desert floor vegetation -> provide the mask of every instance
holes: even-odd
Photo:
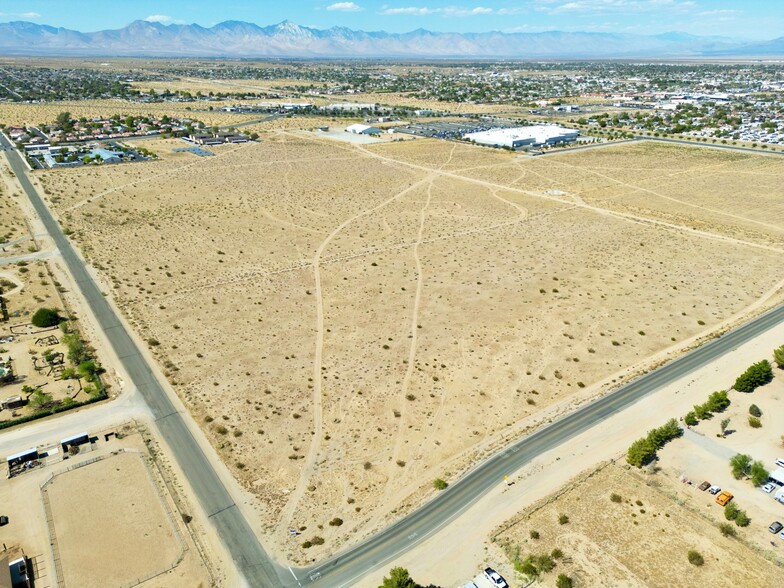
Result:
[[[545,584],[552,585],[558,574],[565,574],[583,585],[598,586],[656,586],[663,585],[702,586],[706,583],[741,585],[762,585],[775,581],[780,568],[747,545],[734,525],[725,529],[726,522],[718,509],[714,518],[706,517],[693,502],[674,498],[672,484],[680,483],[660,475],[647,476],[620,464],[608,464],[598,470],[575,480],[556,495],[546,498],[523,512],[498,535],[493,544],[507,555],[512,565],[529,577],[536,571]],[[540,553],[561,555],[545,571],[532,569],[528,564],[537,562]],[[569,513],[569,525],[559,525],[559,513]]]
[[[320,139],[312,133],[274,130],[259,143],[217,147],[213,158],[174,153],[162,143],[157,162],[34,173],[49,202],[103,279],[105,287],[151,348],[170,380],[239,479],[258,497],[258,512],[274,543],[293,560],[305,555],[299,544],[284,543],[287,528],[305,527],[325,540],[308,548],[308,559],[362,537],[434,492],[433,479],[454,480],[498,434],[533,421],[552,404],[596,392],[598,383],[676,344],[711,329],[774,292],[781,277],[776,266],[784,244],[780,197],[784,160],[694,148],[639,144],[536,158],[429,139],[359,146]]]

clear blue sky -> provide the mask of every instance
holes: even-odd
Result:
[[[436,31],[477,32],[492,30],[515,31],[574,30],[649,33],[657,33],[676,30],[699,35],[726,35],[754,39],[767,39],[784,35],[784,0],[384,0],[295,0],[284,2],[277,0],[129,0],[88,2],[84,0],[0,0],[0,21],[23,20],[87,31],[121,27],[136,19],[157,20],[164,23],[196,23],[208,27],[225,20],[241,20],[266,25],[288,19],[302,25],[326,28],[337,25],[364,30],[409,31],[420,27]]]

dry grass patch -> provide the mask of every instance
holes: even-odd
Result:
[[[578,585],[606,587],[623,586],[689,586],[722,585],[745,586],[774,584],[780,575],[779,568],[750,549],[741,541],[723,536],[717,524],[679,504],[665,493],[647,484],[645,479],[621,466],[610,464],[595,473],[575,479],[559,493],[529,508],[496,537],[513,562],[530,554],[549,554],[556,550],[562,552],[553,571],[543,576],[545,582],[551,582],[561,573],[571,576]],[[705,561],[700,565],[690,561],[690,552],[696,552]],[[568,515],[569,524],[559,524],[560,514]]]

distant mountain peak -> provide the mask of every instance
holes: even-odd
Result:
[[[324,30],[302,26],[289,20],[263,27],[248,22],[229,20],[207,28],[196,25],[168,24],[138,20],[120,29],[86,33],[21,21],[0,23],[0,55],[186,56],[203,57],[316,57],[381,58],[515,58],[544,59],[683,58],[735,55],[784,54],[783,40],[777,39],[752,45],[736,40],[719,37],[702,37],[680,32],[669,32],[658,35],[636,35],[625,33],[598,33],[553,31],[534,33],[505,33],[497,31],[478,33],[441,33],[420,28],[404,34],[357,31],[340,25]]]

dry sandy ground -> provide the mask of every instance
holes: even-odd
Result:
[[[184,554],[184,543],[151,478],[151,474],[138,454],[123,453],[54,477],[42,490],[50,505],[54,531],[61,561],[64,583],[68,585],[101,587],[111,585],[122,585],[169,569],[175,565]],[[83,510],[86,498],[90,503],[90,516],[85,518]]]
[[[10,176],[10,170],[7,166],[6,159],[1,159],[0,164],[3,168],[0,181],[0,259],[6,257],[17,256],[27,251],[32,244],[29,240],[29,236],[23,213],[16,202],[16,197],[20,192]]]
[[[609,464],[598,471],[572,481],[560,492],[526,510],[513,524],[496,537],[497,547],[523,559],[528,555],[550,554],[554,548],[564,553],[553,571],[543,577],[543,585],[552,585],[556,575],[563,573],[573,578],[575,585],[604,587],[625,586],[752,586],[775,585],[780,574],[780,568],[737,539],[722,537],[717,522],[696,511],[693,505],[682,505],[671,498],[669,480],[659,480],[660,476],[646,477],[621,464]],[[694,567],[686,557],[691,549],[700,552],[706,563],[701,567]],[[612,502],[609,497],[614,493],[621,496],[621,503]],[[569,517],[566,525],[558,522],[562,513]],[[539,539],[530,538],[531,531],[539,532]]]
[[[85,100],[81,101],[66,101],[35,104],[0,102],[0,120],[8,126],[52,124],[59,113],[66,111],[71,113],[72,118],[85,117],[89,119],[110,117],[116,114],[123,116],[131,114],[140,115],[175,116],[199,120],[210,126],[216,125],[220,126],[236,124],[250,120],[258,119],[259,115],[243,115],[221,112],[220,108],[233,104],[233,102],[210,102],[208,106],[201,103],[197,108],[196,103],[172,102],[143,104],[119,100]],[[213,111],[207,111],[209,106],[214,107]]]
[[[152,465],[144,440],[133,427],[119,427],[104,431],[91,431],[98,439],[91,449],[83,445],[79,454],[62,461],[62,453],[51,453],[60,444],[46,445],[50,454],[44,466],[0,483],[0,496],[11,523],[0,530],[0,540],[9,545],[18,545],[32,558],[37,571],[36,586],[51,586],[55,584],[49,532],[41,499],[43,486],[50,505],[65,586],[127,586],[146,575],[160,574],[140,585],[170,588],[185,586],[202,587],[225,584],[213,567],[215,562],[203,563],[203,524],[195,520],[186,528],[178,512],[191,512],[183,502],[182,489],[166,475],[165,483],[160,469]],[[106,441],[103,434],[111,431],[123,432],[122,438],[111,437]],[[213,570],[212,577],[206,566]]]
[[[749,157],[719,161],[714,151],[645,145],[535,159],[432,140],[357,147],[287,132],[267,135],[262,143],[216,148],[216,157],[170,156],[144,164],[36,173],[48,197],[106,283],[106,288],[152,347],[168,375],[234,472],[259,499],[259,517],[271,544],[292,560],[323,554],[285,541],[287,526],[306,527],[302,537],[324,536],[326,551],[354,541],[428,495],[433,478],[457,476],[485,448],[552,403],[595,390],[597,383],[735,315],[775,289],[781,277],[775,265],[783,246],[771,212],[765,227],[740,198],[710,203],[710,194],[722,194],[726,178],[703,170],[727,165],[769,190],[754,190],[758,201],[775,210],[775,182],[784,172],[779,160]],[[655,201],[677,198],[678,216],[664,216]],[[579,158],[605,157],[600,176],[588,169],[599,164]],[[647,207],[617,204],[645,194]],[[334,516],[343,519],[343,526],[327,525]]]

